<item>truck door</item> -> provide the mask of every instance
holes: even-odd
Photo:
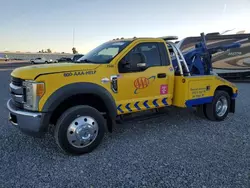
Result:
[[[118,114],[128,113],[150,109],[155,108],[167,106],[172,104],[172,100],[174,79],[174,73],[172,65],[170,62],[169,55],[166,48],[165,43],[161,42],[144,42],[138,44],[123,57],[118,66],[117,91],[116,99],[117,103],[117,110]],[[133,53],[138,53],[142,54],[145,58],[146,67],[143,68],[133,65],[134,61],[130,58]]]

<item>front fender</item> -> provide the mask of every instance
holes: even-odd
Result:
[[[42,109],[42,112],[53,112],[59,104],[65,100],[66,99],[74,95],[81,94],[93,94],[101,98],[104,102],[109,111],[111,117],[116,117],[117,113],[116,109],[116,105],[115,101],[113,97],[107,89],[96,84],[90,83],[86,83],[82,82],[84,83],[75,83],[69,84],[60,88],[53,93],[47,100],[44,105]]]
[[[110,118],[114,119],[117,115],[116,105],[115,101],[113,97],[107,89],[96,84],[90,83],[82,82],[80,83],[75,83],[69,84],[60,88],[53,93],[46,101],[42,109],[42,113],[44,114],[42,117],[43,124],[48,125],[52,112],[65,100],[70,97],[74,95],[81,94],[93,94],[101,98],[108,109]]]

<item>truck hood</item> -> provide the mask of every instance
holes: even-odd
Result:
[[[34,80],[38,75],[50,73],[57,73],[71,71],[86,70],[91,70],[96,69],[99,65],[100,64],[81,63],[60,63],[56,64],[51,64],[35,65],[27,66],[19,68],[16,68],[16,69],[12,71],[11,76],[18,78],[29,80]]]

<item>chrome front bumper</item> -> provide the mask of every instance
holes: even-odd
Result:
[[[7,107],[9,111],[9,120],[11,124],[18,128],[23,132],[29,135],[34,136],[40,136],[42,124],[41,121],[42,113],[29,112],[27,111],[21,110],[17,108],[13,105],[11,101],[13,99],[9,99],[7,103]]]

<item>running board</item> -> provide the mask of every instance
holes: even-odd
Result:
[[[167,112],[165,108],[161,108],[163,109],[155,109],[147,111],[141,112],[137,112],[139,113],[133,114],[121,115],[117,117],[116,122],[117,124],[121,124],[134,121],[145,121],[147,120],[156,118],[161,117],[167,114],[165,113]]]

